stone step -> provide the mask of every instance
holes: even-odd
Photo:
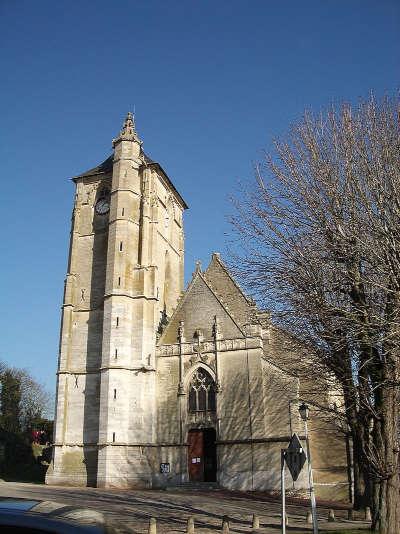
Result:
[[[169,486],[165,489],[168,491],[207,491],[220,489],[217,482],[184,482],[180,484],[173,486]]]

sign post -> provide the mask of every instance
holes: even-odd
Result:
[[[285,460],[293,480],[296,481],[302,469],[307,458],[307,456],[298,437],[296,433],[294,433],[285,452]]]
[[[281,518],[282,534],[286,534],[286,513],[285,490],[285,457],[286,449],[281,449],[281,493],[282,499],[281,514]]]
[[[307,456],[304,450],[297,434],[295,432],[291,438],[287,449],[281,449],[281,484],[282,506],[282,534],[286,534],[286,515],[285,488],[284,469],[286,464],[292,477],[293,481],[296,481],[305,463]],[[316,519],[315,497],[312,492],[312,502],[313,520],[314,534],[318,534]],[[307,441],[307,448],[309,453],[308,439]],[[309,470],[310,473],[310,462],[308,462]]]
[[[311,461],[311,456],[309,442],[308,432],[307,425],[307,421],[305,421],[305,429],[307,452],[307,459],[308,471],[309,485],[311,506],[312,510],[313,530],[313,534],[318,534],[318,524],[316,508],[316,502],[314,489],[312,468]]]

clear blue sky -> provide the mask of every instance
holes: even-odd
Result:
[[[230,210],[228,198],[238,180],[251,177],[253,162],[261,158],[261,149],[270,147],[272,137],[283,134],[305,108],[319,109],[342,99],[353,101],[372,90],[378,95],[399,90],[399,67],[400,3],[396,0],[273,0],[92,1],[0,0],[1,120],[2,227],[0,309],[0,359],[28,369],[54,392],[63,283],[66,270],[73,186],[68,178],[97,164],[110,154],[112,137],[118,133],[125,114],[135,106],[137,127],[149,155],[161,163],[191,208],[186,215],[186,277],[190,276],[197,257],[206,265],[211,251],[224,252],[229,227],[225,219]]]

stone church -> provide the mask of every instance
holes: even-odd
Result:
[[[149,158],[144,151],[130,112],[118,136],[113,141],[113,154],[98,166],[73,178],[76,188],[72,219],[68,267],[62,312],[53,458],[46,477],[46,483],[103,487],[144,488],[175,486],[183,483],[214,482],[225,488],[244,490],[276,490],[280,483],[280,450],[286,447],[292,432],[304,433],[297,409],[302,387],[299,378],[280,364],[280,333],[270,322],[268,313],[259,309],[243,292],[232,277],[219,254],[214,253],[206,270],[197,263],[189,286],[184,290],[184,246],[183,213],[187,205],[160,164]],[[311,432],[315,486],[319,495],[345,496],[348,490],[345,446],[343,440],[315,427]],[[306,469],[295,484],[298,489],[307,488]]]

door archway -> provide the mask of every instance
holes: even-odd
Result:
[[[191,429],[188,433],[188,466],[189,480],[195,482],[216,482],[217,466],[216,443],[216,432],[214,428],[204,428],[202,429]]]

